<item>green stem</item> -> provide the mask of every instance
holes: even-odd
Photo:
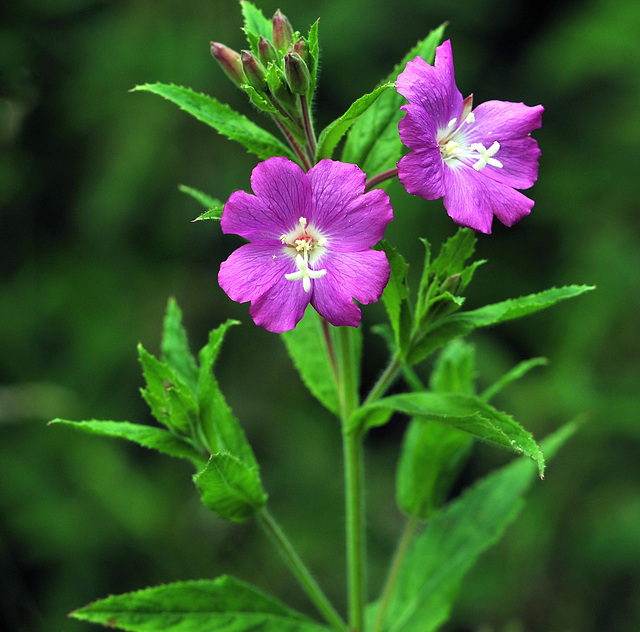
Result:
[[[307,149],[309,157],[312,162],[315,162],[315,158],[317,143],[312,123],[309,105],[305,95],[300,95],[300,104],[302,112],[304,129],[307,140]]]
[[[373,629],[373,632],[381,632],[392,593],[399,575],[400,570],[419,520],[416,516],[412,516],[407,523],[397,547],[380,600]]]
[[[313,166],[304,151],[300,148],[293,135],[279,119],[277,116],[272,116],[273,119],[283,134],[287,139],[290,145],[297,155],[301,162],[301,165],[306,172]]]
[[[364,620],[366,569],[365,518],[364,491],[363,437],[360,431],[352,431],[347,427],[351,415],[358,405],[358,392],[351,331],[346,327],[341,327],[338,332],[341,417],[342,422],[345,484],[347,570],[349,615],[349,632],[364,632]]]
[[[258,515],[258,521],[277,546],[290,569],[320,613],[333,628],[341,632],[347,632],[346,624],[330,602],[301,559],[282,530],[267,510],[264,507]]]
[[[402,367],[397,355],[394,355],[389,363],[374,385],[363,403],[365,405],[372,403],[384,395],[384,394],[396,378]]]

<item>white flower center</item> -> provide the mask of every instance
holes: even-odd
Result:
[[[280,237],[281,241],[295,258],[297,271],[283,275],[287,280],[294,281],[302,280],[304,292],[309,292],[311,288],[311,279],[319,279],[327,273],[326,269],[314,270],[308,266],[321,259],[327,239],[311,226],[307,226],[307,218],[299,217],[299,226],[292,231]]]

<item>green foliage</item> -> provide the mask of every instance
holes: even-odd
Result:
[[[240,4],[244,21],[243,30],[251,46],[252,52],[257,55],[259,53],[258,48],[258,41],[260,36],[270,40],[272,36],[272,22],[264,16],[263,12],[247,0],[242,0]]]
[[[388,90],[355,122],[348,135],[342,154],[342,161],[359,164],[367,174],[372,175],[394,168],[402,153],[403,147],[398,136],[397,125],[402,115],[400,108],[405,98],[395,91]],[[435,55],[435,49],[442,39],[445,26],[443,25],[433,31],[412,49],[394,70],[384,83],[395,83],[398,75],[404,68],[407,62],[420,54],[427,62],[431,62]]]
[[[220,220],[224,206],[222,202],[195,188],[184,185],[180,185],[179,190],[192,197],[208,210],[197,217],[194,221],[208,219],[213,219]]]
[[[518,460],[484,478],[465,491],[459,499],[453,501],[431,519],[424,531],[414,539],[399,570],[398,578],[389,596],[383,628],[384,632],[429,632],[437,629],[448,617],[454,599],[463,577],[481,553],[496,542],[523,508],[523,495],[534,481],[533,470],[527,461]],[[542,443],[548,457],[552,457],[575,430],[575,424],[568,424]]]
[[[320,632],[328,629],[315,623],[247,584],[232,577],[223,576],[213,580],[200,580],[168,584],[121,595],[113,596],[95,602],[73,612],[71,617],[131,632],[209,632],[213,630],[224,632],[247,632],[258,629],[267,632]]]
[[[199,120],[214,128],[221,134],[240,143],[250,152],[255,154],[262,160],[275,156],[286,156],[293,160],[294,156],[289,149],[279,140],[268,132],[228,106],[209,96],[199,93],[187,88],[170,84],[155,83],[136,86],[132,91],[146,91],[159,95],[172,102]]]

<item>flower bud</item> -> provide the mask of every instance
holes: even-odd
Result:
[[[284,56],[285,68],[285,74],[291,91],[296,94],[305,94],[309,88],[310,82],[310,75],[307,66],[299,54],[295,53],[289,53]]]
[[[272,18],[273,31],[272,39],[275,46],[280,52],[287,52],[293,43],[293,30],[286,16],[278,9]]]
[[[240,54],[220,43],[210,42],[211,53],[227,76],[235,85],[239,86],[246,83],[246,79]]]
[[[306,65],[310,73],[312,73],[315,65],[315,61],[313,57],[310,53],[308,41],[301,37],[296,40],[293,46],[292,52],[297,53],[302,59]]]
[[[265,69],[262,65],[251,52],[244,50],[241,53],[241,61],[248,83],[255,89],[260,92],[264,92],[267,88],[266,73]]]
[[[258,43],[259,55],[260,60],[265,67],[268,67],[269,63],[277,63],[278,59],[278,54],[275,48],[271,42],[262,36],[261,35]]]

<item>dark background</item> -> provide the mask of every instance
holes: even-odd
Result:
[[[157,354],[163,313],[170,294],[181,304],[194,350],[204,345],[208,331],[230,316],[244,322],[229,332],[216,372],[260,459],[272,509],[332,597],[343,608],[342,471],[337,423],[305,393],[277,337],[252,325],[246,306],[233,304],[216,284],[218,265],[241,241],[221,236],[215,222],[190,223],[202,210],[176,187],[186,183],[224,200],[236,189],[247,189],[255,158],[157,96],[127,91],[136,84],[158,81],[179,83],[210,94],[260,121],[210,57],[209,40],[244,48],[239,7],[233,0],[15,0],[0,8],[0,585],[0,627],[18,632],[77,631],[94,628],[65,618],[66,613],[98,597],[171,581],[232,573],[314,612],[254,523],[235,527],[217,519],[199,505],[188,464],[122,443],[45,425],[51,417],[151,421],[137,390],[142,384],[134,346],[140,341]],[[636,0],[549,1],[459,0],[317,0],[314,4],[258,2],[268,17],[279,6],[301,32],[321,15],[322,75],[316,107],[317,128],[322,128],[380,80],[417,40],[448,19],[459,88],[479,103],[493,98],[545,105],[542,129],[535,134],[543,150],[539,182],[527,193],[537,200],[532,215],[510,230],[496,223],[493,236],[479,238],[478,255],[488,259],[468,291],[468,307],[574,282],[596,284],[597,291],[541,314],[474,335],[482,387],[522,359],[544,354],[551,362],[502,394],[497,403],[540,438],[582,411],[590,420],[550,466],[546,480],[535,485],[527,507],[500,545],[484,556],[463,585],[448,631],[573,632],[637,630],[640,625],[639,305],[640,9]],[[370,593],[376,595],[402,522],[393,500],[393,472],[403,421],[399,420],[368,441]],[[386,235],[420,270],[421,235],[436,245],[456,231],[439,202],[427,203],[390,186],[396,219]],[[479,446],[462,478],[466,482],[506,461],[509,455]],[[384,362],[378,340],[367,332],[366,382],[373,380]],[[380,306],[365,308],[365,332],[383,316]]]

